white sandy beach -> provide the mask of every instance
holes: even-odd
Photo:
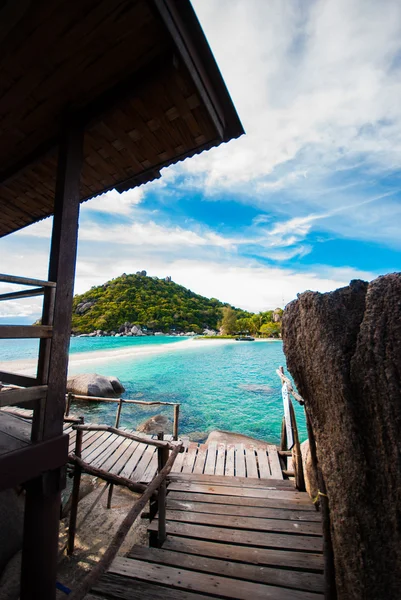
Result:
[[[199,349],[211,347],[224,344],[230,344],[237,343],[233,339],[219,339],[201,340],[189,339],[178,342],[147,346],[128,347],[116,349],[100,350],[70,354],[69,361],[69,372],[72,373],[77,369],[81,370],[84,365],[88,367],[88,371],[92,371],[103,363],[113,361],[124,360],[129,358],[134,360],[142,357],[192,349]],[[37,361],[33,359],[25,359],[0,362],[0,370],[27,375],[33,375],[36,369]]]

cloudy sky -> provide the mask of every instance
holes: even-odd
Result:
[[[150,275],[167,276],[197,292],[255,311],[281,306],[306,289],[327,291],[346,284],[353,278],[369,279],[401,268],[401,3],[397,0],[287,0],[192,0],[246,131],[246,136],[165,170],[161,180],[120,195],[114,191],[81,207],[76,293],[121,274],[146,269]],[[48,219],[0,241],[1,271],[46,277],[51,223]],[[29,317],[38,311],[35,298],[19,305],[2,303],[3,317],[16,310]]]

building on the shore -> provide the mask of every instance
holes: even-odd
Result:
[[[0,338],[36,338],[40,340],[36,377],[0,372],[0,381],[17,387],[1,393],[1,407],[17,404],[33,410],[32,426],[0,410],[0,491],[21,486],[25,489],[25,517],[22,555],[21,600],[53,600],[56,596],[56,574],[61,491],[64,487],[69,438],[62,434],[80,203],[111,189],[121,192],[160,177],[162,168],[241,135],[243,130],[218,68],[189,0],[164,0],[125,2],[44,0],[40,3],[30,2],[3,3],[1,7],[0,68],[1,91],[0,102],[0,236],[5,236],[54,214],[48,277],[46,281],[33,280],[21,260],[20,271],[25,277],[0,276],[0,281],[21,286],[18,291],[2,295],[1,301],[43,295],[42,325],[34,326],[0,325]]]

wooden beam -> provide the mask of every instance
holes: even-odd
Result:
[[[15,276],[11,275],[4,274],[0,274],[0,282],[11,283],[21,285],[35,286],[48,287],[56,287],[56,283],[52,281],[40,280],[31,278]]]
[[[42,364],[43,373],[37,373],[45,379],[47,374],[48,394],[45,402],[41,402],[40,409],[34,411],[33,434],[36,440],[50,440],[62,434],[71,325],[73,292],[77,246],[80,192],[80,178],[83,156],[83,126],[76,121],[65,124],[59,151],[52,237],[49,267],[49,279],[57,284],[54,300],[53,326],[53,336],[50,354],[47,354],[48,361]],[[21,600],[34,600],[41,598],[48,600],[56,600],[56,587],[59,519],[61,502],[62,474],[62,462],[54,472],[45,474],[34,481],[27,488],[25,505],[24,542],[22,553],[21,586]],[[68,444],[64,457],[65,465],[68,457]],[[38,442],[31,447],[43,445]]]
[[[5,391],[0,394],[0,407],[26,403],[27,402],[38,400],[46,396],[47,386],[36,386],[32,387],[16,389]]]
[[[76,259],[78,231],[80,192],[80,176],[83,158],[83,141],[84,133],[82,125],[72,121],[65,128],[59,152],[53,226],[49,267],[49,279],[57,284],[55,296],[53,323],[53,336],[49,366],[48,385],[49,389],[43,415],[42,436],[46,439],[61,434],[65,407],[65,398],[69,348],[71,328],[72,306]]]
[[[32,297],[42,295],[44,294],[44,290],[41,286],[40,288],[36,288],[29,290],[25,290],[14,292],[7,293],[3,294],[0,295],[0,301],[10,300],[15,299],[19,299],[28,297]]]
[[[0,325],[0,339],[17,339],[50,338],[52,337],[52,332],[53,328],[50,326],[44,326],[40,325],[36,326],[10,325]]]
[[[38,381],[35,377],[25,376],[19,374],[9,373],[11,372],[0,371],[0,382],[2,383],[20,386],[25,387],[30,387],[38,385]]]
[[[158,440],[146,437],[142,437],[120,429],[116,429],[115,427],[105,425],[89,424],[86,425],[76,425],[73,429],[84,431],[103,431],[108,432],[142,443],[146,444],[150,446],[155,446],[159,448],[167,448],[174,451],[178,444],[181,448],[181,442],[171,442],[164,440]]]

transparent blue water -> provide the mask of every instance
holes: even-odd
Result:
[[[214,429],[221,429],[240,433],[275,443],[279,442],[283,412],[280,381],[275,372],[278,365],[286,365],[281,342],[237,342],[226,344],[216,341],[214,346],[208,344],[202,347],[202,340],[194,340],[191,347],[169,353],[154,354],[149,356],[102,361],[96,371],[101,374],[118,376],[126,389],[125,398],[180,402],[180,434],[198,432],[206,433]],[[149,337],[145,338],[72,338],[70,352],[75,353],[142,345],[179,344],[183,338]],[[152,415],[163,414],[172,419],[172,407],[143,408],[124,406],[120,425],[134,428]],[[0,361],[20,358],[35,358],[37,351],[37,344],[29,340],[19,341],[9,340],[0,343]],[[117,405],[101,403],[81,403],[74,411],[85,416],[86,421],[113,423]],[[295,406],[301,439],[306,439],[306,431],[303,408]],[[88,366],[74,366],[74,373],[88,371]]]

